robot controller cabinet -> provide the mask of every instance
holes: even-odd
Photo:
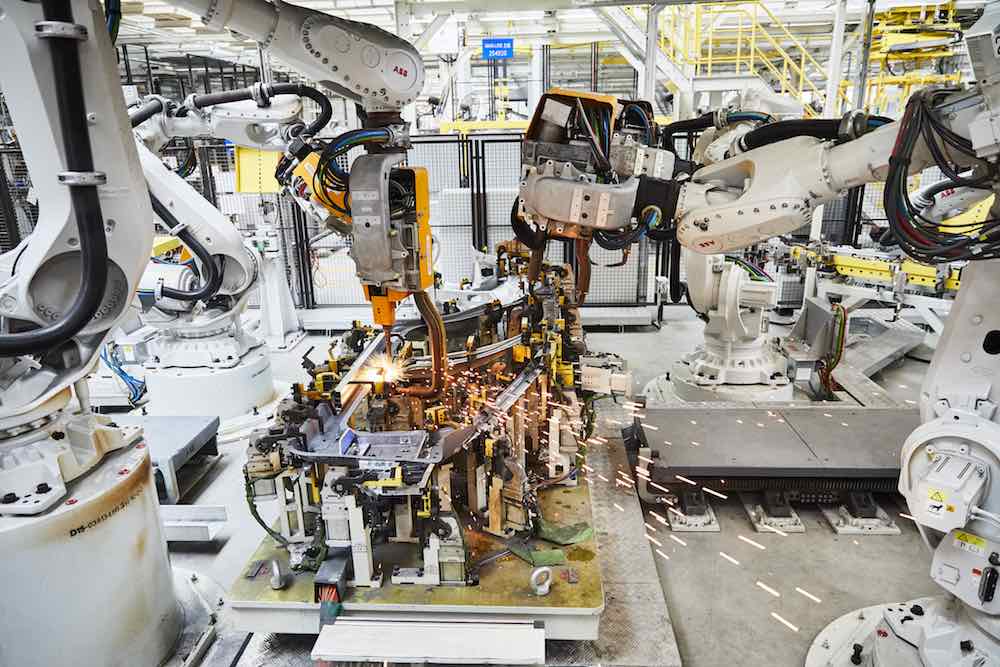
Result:
[[[415,327],[397,327],[390,333],[358,325],[331,345],[326,363],[304,362],[311,377],[280,405],[276,425],[251,437],[244,472],[249,509],[268,535],[229,594],[241,626],[254,631],[314,633],[320,628],[320,602],[342,601],[344,612],[404,610],[409,614],[488,614],[544,621],[546,638],[594,640],[604,601],[587,484],[579,484],[584,447],[594,423],[592,403],[601,388],[630,385],[619,361],[587,353],[574,295],[574,277],[568,266],[531,266],[526,247],[511,241],[497,251],[500,278],[538,272],[541,282],[522,279],[522,299],[450,315],[446,325],[446,359],[440,364],[433,359],[432,320]],[[570,554],[572,574],[541,597],[530,584],[535,566],[555,554],[557,564]],[[278,521],[271,527],[261,519],[256,505],[265,499],[278,501]],[[423,383],[442,365],[445,378],[438,391]],[[553,549],[552,541],[571,546],[564,552]],[[571,541],[552,536],[575,532]]]

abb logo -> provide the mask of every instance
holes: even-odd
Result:
[[[405,68],[397,65],[393,67],[393,72],[398,75],[405,78],[408,77],[408,70]]]

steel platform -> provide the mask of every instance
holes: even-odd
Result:
[[[506,556],[482,567],[478,586],[425,586],[385,583],[379,588],[352,588],[343,605],[345,617],[363,615],[365,619],[384,621],[494,620],[536,622],[544,625],[546,639],[592,640],[597,638],[600,616],[604,608],[604,595],[596,541],[591,539],[564,549],[567,559],[566,565],[553,567],[556,580],[548,596],[536,596],[530,588],[529,579],[534,567],[514,556]],[[313,573],[297,573],[285,589],[273,590],[270,585],[270,568],[252,577],[246,576],[257,562],[277,559],[288,572],[288,553],[266,538],[250,558],[247,567],[227,593],[235,624],[239,629],[260,633],[318,634],[320,627],[319,604],[315,601]],[[561,523],[592,522],[590,491],[586,484],[573,488],[553,488],[539,495],[543,516]],[[379,564],[385,573],[391,572],[393,565],[412,568],[413,545],[379,545]],[[473,562],[504,549],[504,544],[488,536],[467,532],[465,536]],[[562,570],[575,571],[576,584],[562,580]],[[553,548],[548,543],[540,542],[537,547]]]
[[[681,488],[688,484],[682,477],[701,484],[711,483],[717,490],[748,491],[806,488],[836,492],[855,490],[894,491],[899,474],[900,449],[904,441],[920,423],[918,410],[887,408],[840,408],[819,404],[814,407],[737,408],[733,407],[647,409],[641,421],[646,440],[656,462],[651,471],[651,480],[661,486]]]
[[[545,516],[565,524],[585,519],[593,522],[595,538],[566,549],[568,567],[575,570],[580,582],[571,584],[561,576],[566,567],[557,567],[552,593],[543,599],[533,596],[527,589],[531,567],[519,560],[505,559],[480,572],[480,587],[437,588],[388,586],[372,591],[357,590],[347,599],[342,617],[401,619],[410,622],[420,618],[485,620],[538,619],[545,630],[545,664],[576,667],[594,665],[678,667],[682,661],[655,565],[653,546],[646,536],[643,514],[635,489],[607,482],[629,466],[617,425],[600,418],[597,433],[608,440],[605,446],[591,447],[586,459],[593,472],[582,476],[579,488],[553,488],[540,497]],[[304,667],[314,665],[311,655],[319,627],[319,606],[312,602],[311,577],[299,574],[291,588],[272,592],[265,574],[251,581],[242,578],[230,589],[228,606],[236,626],[254,631],[237,665],[241,667]],[[278,552],[264,541],[250,562]],[[599,413],[622,420],[623,412],[616,406],[602,406]],[[209,662],[210,667],[222,667],[222,663]]]

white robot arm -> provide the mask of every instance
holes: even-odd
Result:
[[[0,385],[0,428],[24,417],[57,397],[63,405],[68,398],[68,387],[88,374],[107,333],[125,311],[148,258],[152,235],[151,212],[130,130],[113,54],[96,0],[87,16],[45,16],[39,3],[15,3],[4,8],[6,20],[0,21],[0,42],[4,59],[2,86],[40,204],[39,219],[33,233],[15,250],[10,272],[0,280],[0,307],[4,330],[0,337]],[[55,3],[69,13],[69,3]]]
[[[300,74],[362,105],[367,113],[394,112],[413,102],[424,85],[424,66],[419,52],[405,40],[371,25],[348,20],[277,0],[172,0],[172,4],[200,15],[207,25],[214,28],[227,28],[259,42],[274,56]]]

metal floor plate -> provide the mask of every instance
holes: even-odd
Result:
[[[650,447],[660,455],[659,473],[692,477],[728,476],[733,477],[882,477],[898,475],[900,447],[919,422],[919,411],[906,409],[848,409],[828,410],[820,406],[812,409],[715,408],[711,409],[648,409],[643,420],[646,436]]]

